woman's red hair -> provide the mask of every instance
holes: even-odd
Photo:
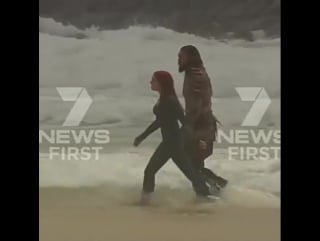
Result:
[[[153,75],[158,81],[161,87],[160,94],[160,100],[168,97],[171,96],[177,97],[174,87],[174,82],[172,77],[170,73],[166,71],[155,71]]]

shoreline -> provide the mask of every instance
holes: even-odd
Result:
[[[188,201],[188,194],[173,205],[164,205],[147,207],[135,206],[132,202],[122,203],[115,198],[106,198],[103,194],[103,189],[97,192],[83,189],[39,188],[40,202],[39,208],[40,216],[40,241],[118,241],[174,241],[181,240],[192,241],[196,240],[203,241],[280,241],[280,207],[247,207],[212,203],[203,205],[194,205]]]

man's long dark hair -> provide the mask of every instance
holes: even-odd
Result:
[[[201,58],[200,52],[199,51],[195,46],[191,45],[188,45],[184,46],[179,50],[184,52],[188,55],[189,59],[189,62],[187,67],[189,68],[194,67],[203,67],[203,62]]]

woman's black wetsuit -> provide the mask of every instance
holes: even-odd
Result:
[[[209,195],[209,189],[201,175],[193,168],[191,161],[184,152],[183,145],[183,141],[180,128],[178,123],[178,119],[183,125],[184,121],[184,113],[182,108],[176,97],[170,96],[165,99],[160,101],[154,106],[153,111],[156,116],[156,120],[136,139],[140,142],[153,132],[161,127],[162,141],[153,154],[144,172],[143,189],[144,192],[153,192],[155,185],[155,175],[162,166],[171,158],[178,167],[191,182],[195,191],[199,195],[205,196]]]

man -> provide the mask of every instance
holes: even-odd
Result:
[[[207,181],[211,186],[221,188],[225,187],[228,181],[217,175],[209,169],[204,166],[205,159],[213,153],[213,144],[216,139],[218,121],[213,114],[211,109],[212,105],[211,101],[212,93],[212,88],[210,79],[205,69],[199,52],[195,46],[188,45],[181,48],[178,57],[179,73],[185,72],[185,76],[183,86],[183,95],[185,100],[186,122],[184,129],[185,151],[190,157],[196,169],[203,174]]]

